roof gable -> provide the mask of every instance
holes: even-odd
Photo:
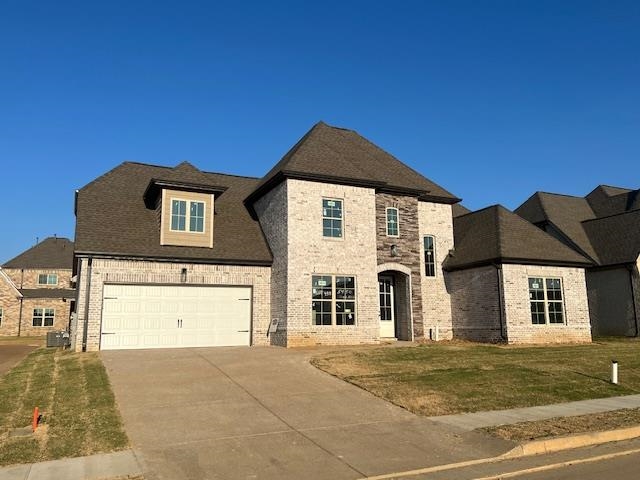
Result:
[[[49,237],[5,263],[2,267],[9,268],[40,268],[63,269],[72,269],[73,265],[73,261],[74,243],[67,238],[59,237]]]
[[[495,263],[518,263],[544,265],[587,266],[592,264],[584,257],[524,219],[499,204],[469,214],[454,218],[455,252],[446,260],[445,268],[451,270]]]
[[[18,298],[22,297],[21,293],[17,287],[8,275],[3,271],[1,267],[0,268],[0,282],[6,286],[10,291],[14,293],[15,297]],[[1,288],[0,286],[0,290],[1,292]]]
[[[254,201],[286,178],[298,178],[342,184],[350,184],[368,186],[384,191],[401,192],[444,203],[457,203],[459,199],[406,165],[393,156],[372,143],[354,131],[335,127],[319,122],[299,140],[271,170],[265,175],[256,188],[247,199],[248,204]]]

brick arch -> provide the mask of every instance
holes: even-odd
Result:
[[[411,270],[407,267],[398,263],[390,262],[385,263],[377,265],[377,274],[386,271],[397,271],[402,273],[410,277],[411,275]]]

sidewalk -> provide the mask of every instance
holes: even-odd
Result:
[[[71,458],[0,468],[0,480],[99,480],[106,480],[111,478],[133,476],[142,474],[142,470],[132,449],[119,452],[82,457]]]
[[[143,470],[133,450],[125,451],[86,457],[72,458],[0,468],[0,480],[92,480],[141,475]],[[442,416],[427,419],[459,430],[468,431],[484,427],[571,416],[589,414],[628,408],[640,408],[640,394],[631,396],[615,397],[535,407]]]
[[[597,413],[623,409],[640,407],[640,394],[627,396],[588,400],[534,407],[512,409],[440,416],[428,417],[431,421],[451,426],[467,431],[481,428],[525,422],[543,420],[558,417],[566,417]]]

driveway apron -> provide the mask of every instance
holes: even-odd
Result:
[[[217,347],[213,348],[118,351],[101,352],[103,357],[132,446],[140,456],[148,479],[352,479],[492,456],[505,452],[512,447],[511,443],[438,423],[419,417],[316,369],[308,363],[310,352],[271,347]]]

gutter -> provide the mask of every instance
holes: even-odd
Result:
[[[82,352],[87,352],[88,324],[89,304],[91,283],[92,271],[92,265],[93,257],[89,256],[88,259],[87,280],[85,296],[85,302],[83,326]]]
[[[634,336],[637,337],[639,336],[640,332],[638,321],[638,314],[636,304],[636,292],[634,286],[633,276],[634,272],[634,265],[630,263],[627,267],[629,272],[629,276],[631,293],[632,299],[634,319],[635,332]]]
[[[500,333],[502,340],[507,341],[507,337],[505,331],[504,319],[503,310],[503,304],[502,300],[503,292],[502,284],[503,286],[502,277],[502,268],[501,264],[495,263],[493,265],[496,269],[496,277],[498,284],[498,301],[499,313]]]

